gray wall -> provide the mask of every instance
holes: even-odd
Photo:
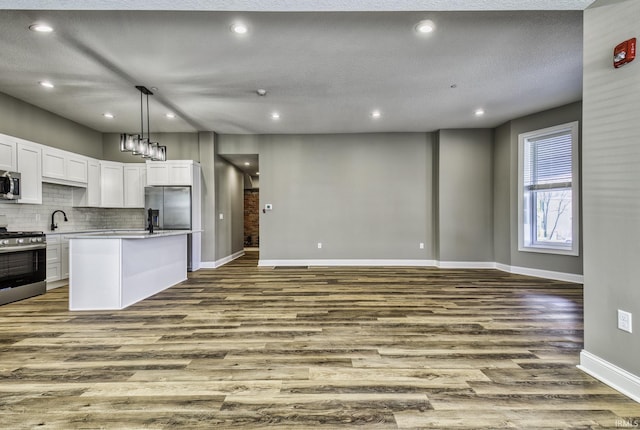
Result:
[[[582,239],[582,228],[580,228],[580,256],[570,256],[518,251],[518,136],[523,133],[574,121],[579,121],[582,127],[582,102],[577,102],[513,120],[497,128],[495,135],[494,166],[494,237],[496,262],[512,266],[574,274],[583,274]],[[507,254],[506,241],[509,237],[509,251]]]
[[[201,261],[211,263],[216,262],[216,236],[215,231],[216,225],[215,216],[215,146],[217,141],[215,133],[211,132],[198,132],[199,150],[199,158],[201,165],[201,175],[202,211],[201,217],[203,231],[202,235],[201,256]]]
[[[156,141],[167,147],[167,160],[190,160],[199,161],[199,137],[198,133],[151,133],[151,140]],[[143,162],[142,156],[134,155],[130,152],[120,152],[119,147],[119,142],[120,134],[114,133],[104,133],[102,138],[103,152],[103,159],[113,161],[131,163]]]
[[[264,135],[260,137],[260,206],[271,202],[274,210],[262,215],[260,224],[261,238],[260,251],[262,260],[288,259],[432,259],[432,253],[432,222],[431,189],[432,141],[423,133],[380,133],[374,134],[317,135]],[[419,242],[426,243],[425,249],[419,249]],[[319,241],[324,245],[322,249],[316,248]]]
[[[640,289],[638,285],[640,277],[640,202],[638,191],[640,180],[640,86],[638,82],[639,67],[638,60],[619,69],[613,69],[611,62],[612,47],[637,34],[639,29],[640,1],[630,0],[610,5],[606,2],[598,2],[596,8],[585,10],[583,164],[584,260],[585,349],[590,352],[636,375],[640,375]],[[617,308],[634,313],[633,335],[617,329]]]
[[[0,92],[0,133],[16,137],[95,158],[101,159],[103,155],[102,150],[102,134],[96,131],[17,99]]]
[[[215,161],[215,213],[216,261],[243,250],[244,240],[243,236],[244,210],[244,173],[216,154]],[[224,216],[220,220],[220,214]]]
[[[445,262],[457,261],[472,262],[494,262],[493,243],[493,181],[492,164],[493,132],[489,129],[467,129],[465,130],[440,130],[439,135],[438,214],[439,224],[439,260]]]
[[[494,136],[493,183],[494,187],[493,196],[493,221],[494,243],[495,262],[509,266],[511,265],[511,206],[518,203],[511,200],[511,187],[518,184],[512,184],[511,173],[511,122],[499,127],[494,130]]]
[[[259,147],[261,139],[261,135],[245,135],[225,134],[223,139],[220,139],[217,153],[222,155],[229,154],[259,154]]]

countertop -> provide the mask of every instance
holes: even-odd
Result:
[[[112,230],[108,231],[104,231],[72,234],[67,234],[68,239],[150,239],[170,236],[185,235],[193,232],[190,230],[160,230],[156,231],[152,234],[145,230],[133,231],[117,231]]]

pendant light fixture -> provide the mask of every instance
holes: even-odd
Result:
[[[131,152],[135,155],[140,155],[144,158],[156,161],[166,161],[166,146],[161,146],[156,142],[150,142],[150,129],[149,106],[149,96],[154,94],[144,86],[136,86],[140,93],[140,117],[141,131],[139,135],[132,135],[124,133],[120,134],[120,148],[121,152]],[[144,112],[143,95],[146,96],[147,135],[145,138],[144,134]]]

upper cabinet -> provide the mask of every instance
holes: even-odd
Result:
[[[169,161],[147,161],[147,185],[154,185],[161,186],[170,185],[193,186],[194,161],[190,160],[171,160]]]
[[[17,171],[17,149],[16,142],[8,136],[0,134],[0,170],[11,171]]]
[[[119,208],[123,207],[124,200],[123,195],[124,190],[123,171],[123,163],[104,161],[100,161],[101,194],[101,207]]]
[[[101,207],[101,178],[100,163],[97,159],[87,158],[87,181],[86,188],[73,188],[73,206],[86,207]]]
[[[144,208],[144,188],[146,184],[146,165],[142,163],[129,163],[124,165],[124,207],[131,208]]]
[[[42,204],[42,152],[41,145],[22,142],[16,143],[17,153],[17,170],[21,175],[21,196],[17,203]]]
[[[44,146],[42,153],[43,177],[43,181],[60,184],[86,187],[88,175],[87,158],[80,155],[50,147]]]

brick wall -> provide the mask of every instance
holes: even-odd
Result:
[[[259,202],[259,190],[248,190],[244,190],[244,233],[245,245],[250,246],[259,246],[259,215],[260,211]],[[248,242],[249,235],[251,238],[251,243]]]

